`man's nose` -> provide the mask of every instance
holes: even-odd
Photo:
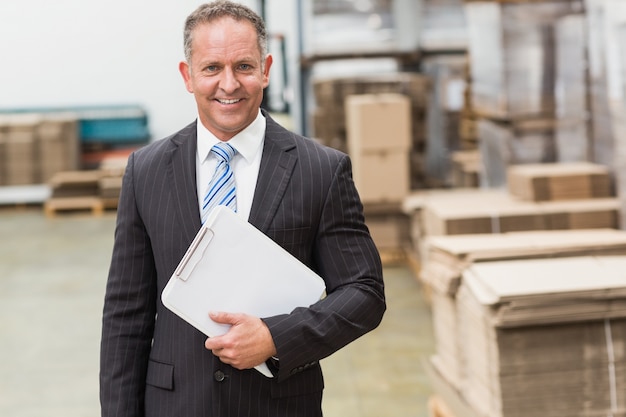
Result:
[[[222,74],[222,78],[220,82],[220,88],[227,93],[231,93],[239,88],[240,84],[237,78],[236,72],[231,68],[226,68]]]

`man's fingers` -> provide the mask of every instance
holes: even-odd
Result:
[[[209,317],[214,321],[218,323],[235,325],[234,324],[238,321],[237,316],[239,315],[223,312],[217,312],[211,311],[213,312],[209,312]]]

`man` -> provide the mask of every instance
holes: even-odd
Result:
[[[263,90],[268,84],[272,57],[266,53],[267,36],[262,20],[248,8],[234,3],[220,1],[201,6],[188,17],[185,26],[185,59],[179,67],[187,89],[196,97],[198,120],[173,135],[142,148],[129,157],[119,204],[114,246],[105,299],[101,348],[100,394],[103,416],[233,417],[250,416],[321,416],[323,380],[319,361],[379,325],[385,309],[381,262],[364,221],[361,203],[352,181],[350,160],[346,155],[285,130],[260,109]],[[211,312],[213,321],[233,325],[224,336],[208,338],[161,305],[160,294],[201,225],[200,213],[205,191],[217,163],[209,151],[215,143],[228,143],[237,151],[231,162],[236,184],[236,212],[324,278],[328,296],[311,306],[278,316],[257,318],[235,312]],[[275,376],[268,379],[252,367],[266,362]],[[245,252],[238,256],[245,262]]]

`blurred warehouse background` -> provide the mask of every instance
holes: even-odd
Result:
[[[409,319],[429,321],[416,337],[431,339],[432,345],[420,346],[419,382],[405,391],[392,384],[385,392],[419,397],[419,405],[387,410],[389,416],[469,417],[558,416],[626,416],[626,71],[626,0],[245,0],[266,19],[274,63],[263,106],[289,129],[350,154],[368,225],[385,261],[387,279],[409,276],[421,304]],[[0,221],[19,222],[22,211],[50,220],[114,218],[126,157],[135,149],[173,133],[196,118],[195,102],[185,89],[177,65],[183,59],[182,30],[185,17],[202,2],[193,0],[171,2],[67,0],[0,1],[0,164]],[[363,406],[349,415],[331,390],[329,416],[374,416],[381,408]]]

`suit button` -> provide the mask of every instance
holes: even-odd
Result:
[[[225,380],[226,377],[224,373],[220,370],[219,370],[214,373],[214,378],[217,382],[221,382]]]

